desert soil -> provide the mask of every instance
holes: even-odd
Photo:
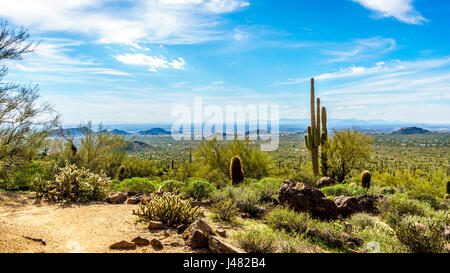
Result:
[[[64,203],[50,203],[36,199],[33,193],[10,193],[0,192],[0,253],[14,252],[41,253],[56,253],[79,252],[83,253],[128,252],[150,253],[155,252],[178,253],[194,252],[184,242],[181,236],[175,229],[155,230],[148,230],[144,224],[136,223],[136,217],[131,213],[136,206],[126,204],[116,205],[104,203],[76,204]],[[138,236],[151,240],[155,238],[161,241],[163,245],[163,250],[155,249],[151,246],[139,247],[135,250],[128,251],[110,250],[109,246],[113,243],[124,240],[129,241]],[[28,237],[45,240],[46,246],[40,242],[25,238]],[[198,252],[204,252],[207,250],[199,250]]]

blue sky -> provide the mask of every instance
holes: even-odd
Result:
[[[10,71],[7,79],[11,81],[39,83],[43,99],[50,101],[61,114],[65,123],[98,122],[119,122],[136,123],[171,122],[171,108],[178,104],[193,104],[193,96],[202,97],[205,104],[279,104],[281,118],[306,118],[309,114],[309,77],[316,77],[316,89],[331,118],[380,119],[440,123],[448,123],[450,115],[450,19],[450,2],[438,0],[316,0],[288,1],[276,0],[90,0],[68,1],[44,0],[0,0],[0,19],[17,26],[26,26],[35,41],[42,40],[36,51],[21,61],[9,63]]]

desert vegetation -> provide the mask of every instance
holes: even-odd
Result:
[[[450,236],[449,191],[449,133],[401,136],[384,134],[368,135],[355,129],[328,132],[326,107],[320,107],[320,98],[315,99],[313,79],[311,85],[311,126],[306,128],[306,135],[295,133],[282,133],[278,151],[262,152],[259,148],[260,142],[247,139],[227,141],[217,139],[198,141],[175,141],[166,136],[138,139],[123,135],[115,135],[103,130],[94,131],[91,124],[80,125],[81,136],[74,137],[70,131],[60,128],[59,117],[47,103],[39,104],[38,88],[4,83],[0,85],[1,108],[0,112],[0,186],[2,191],[31,192],[42,201],[86,203],[101,202],[135,204],[134,215],[139,222],[164,228],[171,228],[186,232],[186,244],[194,248],[205,248],[204,239],[209,238],[209,245],[221,232],[209,230],[205,222],[228,230],[227,241],[244,251],[255,253],[282,252],[448,252]],[[25,30],[16,31],[4,24],[0,26],[0,61],[17,60],[34,48]],[[147,144],[143,150],[136,146],[136,140]],[[0,71],[0,82],[7,72],[5,66]]]

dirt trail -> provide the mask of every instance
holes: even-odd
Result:
[[[103,203],[98,203],[85,205],[75,204],[54,204],[36,200],[33,193],[0,193],[0,252],[44,252],[48,253],[61,252],[122,252],[117,250],[110,250],[109,246],[113,243],[123,240],[129,241],[138,236],[151,240],[155,238],[161,241],[165,247],[161,250],[156,250],[151,247],[139,247],[135,250],[126,252],[193,252],[190,248],[184,245],[182,237],[173,229],[150,231],[142,224],[137,224],[132,211],[137,205],[115,205]],[[24,238],[23,236],[46,239],[46,246],[39,242]],[[172,246],[171,243],[179,243],[179,246]]]

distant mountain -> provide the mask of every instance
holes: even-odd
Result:
[[[140,141],[134,141],[128,146],[127,150],[130,151],[141,151],[150,147],[150,145],[144,142]]]
[[[419,134],[426,134],[431,132],[427,130],[422,128],[416,127],[405,127],[403,128],[402,128],[393,132],[392,134],[398,135],[402,135]]]
[[[82,127],[80,128],[64,128],[64,134],[66,135],[70,134],[70,135],[75,137],[82,136],[85,134],[83,133],[89,132],[93,133],[95,131],[93,131],[87,127]],[[58,129],[54,129],[56,130],[51,131],[50,135],[53,136],[59,136],[60,130]],[[67,133],[68,132],[70,133]]]
[[[143,131],[139,131],[138,134],[141,135],[168,135],[172,134],[170,132],[165,130],[161,128],[154,128],[147,130]]]
[[[108,132],[111,134],[114,135],[128,135],[129,133],[125,131],[117,129],[114,129]]]

